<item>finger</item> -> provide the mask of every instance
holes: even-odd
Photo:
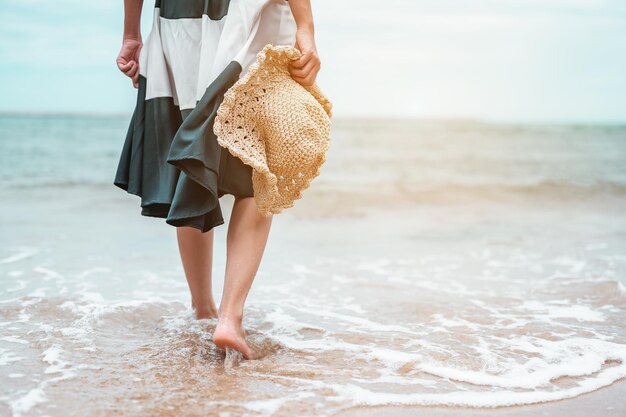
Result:
[[[311,86],[313,83],[310,79],[309,77],[293,77],[294,80],[300,84],[304,86]]]
[[[309,54],[302,55],[301,57],[295,60],[290,62],[289,66],[293,68],[301,68],[305,66],[311,59],[313,55],[309,53]]]
[[[305,66],[313,57],[313,53],[306,53],[296,60],[292,61],[290,64],[291,67],[296,68],[301,68]]]
[[[307,81],[308,85],[313,85],[315,82],[319,71],[319,67],[317,67],[313,69],[313,71],[306,77],[306,83]]]
[[[314,60],[310,60],[304,67],[300,68],[289,68],[289,71],[292,76],[305,77],[318,66],[318,63]]]
[[[316,79],[316,75],[317,74],[313,73],[306,77],[305,82],[310,86],[314,84]]]
[[[135,85],[138,85],[139,79],[140,74],[138,70],[135,75],[134,77],[133,75],[133,81]]]
[[[136,65],[126,74],[130,77],[134,79],[139,70],[139,66],[137,65]]]
[[[131,67],[134,61],[127,61],[122,58],[121,58],[117,60],[117,62],[118,68],[123,72],[124,72],[128,71]]]
[[[308,80],[312,78],[314,80],[316,77],[321,67],[319,63],[314,65],[313,65],[306,71],[295,70],[293,71],[295,72],[290,75],[294,78],[298,78],[301,80]]]
[[[137,70],[138,66],[134,61],[133,64],[129,70],[125,72],[126,75],[132,78],[134,74],[135,71]]]
[[[137,67],[136,65],[132,65],[130,69],[128,69],[125,73],[127,76],[132,77],[136,71]]]
[[[116,63],[119,65],[124,65],[129,63],[130,62],[121,52],[117,57],[116,59]]]

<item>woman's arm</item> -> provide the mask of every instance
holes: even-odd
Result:
[[[139,71],[139,53],[142,46],[142,41],[140,27],[140,22],[143,0],[124,0],[124,29],[122,47],[116,61],[118,68],[132,79],[134,87],[138,87]]]
[[[314,24],[311,7],[310,0],[289,0],[289,4],[297,26],[295,47],[302,52],[302,56],[290,64],[289,69],[292,78],[302,85],[309,86],[313,84],[321,67],[321,63],[316,48],[314,36]]]

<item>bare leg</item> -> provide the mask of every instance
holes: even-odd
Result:
[[[200,319],[217,317],[217,311],[213,297],[212,290],[212,266],[214,230],[203,233],[199,230],[191,227],[177,227],[177,237],[181,259],[191,294],[192,302],[192,308],[195,310],[196,318]]]
[[[255,199],[251,197],[237,197],[234,204],[228,230],[227,243],[227,258],[224,289],[219,309],[219,320],[212,339],[218,346],[232,348],[242,353],[246,358],[251,359],[254,355],[245,340],[245,332],[242,325],[244,304],[258,269],[265,248],[271,225],[272,217],[264,217],[257,211]]]

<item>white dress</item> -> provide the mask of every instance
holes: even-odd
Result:
[[[219,201],[221,195],[253,196],[251,168],[219,146],[213,132],[213,122],[224,94],[248,69],[258,53],[266,44],[294,46],[296,27],[287,0],[157,0],[155,4],[153,26],[140,52],[139,63],[140,76],[136,106],[121,153],[114,184],[141,199],[141,215],[164,218],[169,225],[194,227],[204,232],[224,223]]]

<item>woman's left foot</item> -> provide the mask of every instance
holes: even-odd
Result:
[[[213,342],[219,347],[224,349],[229,348],[239,351],[247,359],[254,359],[255,356],[252,350],[247,343],[245,337],[245,332],[240,321],[234,320],[229,320],[224,318],[220,318],[213,335]]]

